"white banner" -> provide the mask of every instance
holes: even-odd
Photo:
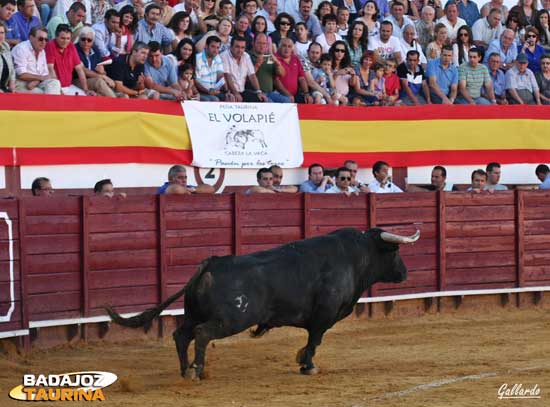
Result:
[[[193,156],[192,165],[205,168],[257,168],[268,167],[275,164],[285,168],[293,168],[300,167],[303,161],[303,153],[297,108],[295,104],[247,103],[229,103],[185,101],[183,105],[186,120],[192,144]]]

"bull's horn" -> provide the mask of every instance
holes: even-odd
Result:
[[[420,230],[417,230],[415,234],[411,236],[401,236],[399,235],[386,232],[381,232],[380,237],[385,241],[390,243],[401,244],[413,243],[417,241],[420,237]]]

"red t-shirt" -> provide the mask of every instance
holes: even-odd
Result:
[[[277,53],[277,57],[281,63],[284,68],[286,73],[283,77],[279,77],[282,84],[288,91],[291,95],[296,96],[298,92],[299,88],[298,83],[298,78],[305,77],[305,74],[301,63],[299,59],[296,55],[292,54],[291,58],[289,63],[285,62],[281,56]]]
[[[66,87],[72,85],[74,67],[82,63],[75,46],[72,42],[62,51],[54,40],[50,40],[45,47],[47,64],[53,64],[56,75],[60,82],[62,87]]]
[[[388,96],[392,96],[396,95],[396,89],[397,91],[397,95],[399,95],[399,91],[401,90],[401,86],[399,77],[394,73],[384,77],[385,79],[385,85],[386,93]]]

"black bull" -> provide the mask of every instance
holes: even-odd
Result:
[[[256,325],[253,335],[258,336],[274,327],[291,326],[307,329],[309,335],[307,345],[298,352],[297,361],[301,366],[301,373],[310,374],[317,372],[312,360],[325,332],[337,322],[350,314],[357,301],[365,290],[376,282],[403,282],[407,276],[407,270],[398,253],[399,243],[414,243],[419,237],[419,232],[408,238],[373,229],[363,232],[352,229],[340,229],[327,235],[290,243],[273,249],[241,256],[210,257],[203,262],[185,287],[158,306],[131,318],[123,318],[111,309],[106,309],[115,323],[131,327],[149,326],[151,321],[178,298],[184,295],[185,316],[183,324],[176,329],[173,335],[176,344],[182,375],[193,378],[202,377],[205,363],[205,352],[209,341],[230,336]],[[191,340],[195,340],[195,360],[189,365],[187,351]]]

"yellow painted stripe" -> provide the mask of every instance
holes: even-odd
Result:
[[[367,151],[371,152],[396,151],[466,150],[505,149],[550,149],[550,121],[538,120],[510,119],[512,120],[433,120],[421,121],[372,121],[358,122],[305,120],[300,122],[304,151],[333,152]]]
[[[9,128],[13,133],[14,137],[0,137],[0,147],[29,147],[124,147],[129,146],[160,147],[186,150],[191,149],[191,145],[184,116],[166,115],[136,112],[43,112],[21,111],[0,111],[0,128]],[[5,126],[6,122],[13,125]]]

